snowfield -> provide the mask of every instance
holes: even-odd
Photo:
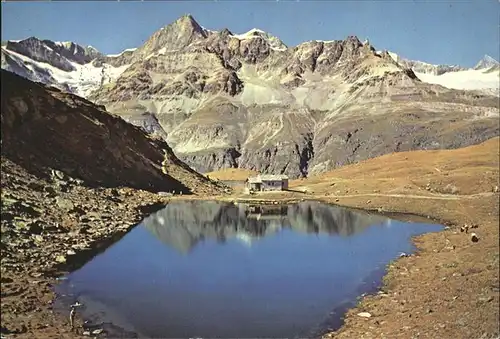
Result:
[[[124,53],[127,52],[132,52],[136,50],[138,48],[128,48],[117,54],[108,54],[107,57],[118,57]]]
[[[26,69],[26,75],[21,75],[32,80],[48,84],[65,90],[69,89],[72,93],[86,98],[93,90],[118,78],[130,65],[126,65],[119,67],[114,67],[106,63],[101,67],[94,67],[91,62],[83,65],[69,61],[75,68],[75,71],[67,72],[62,70],[47,63],[39,62],[20,54],[2,47],[2,52],[14,60],[20,65]],[[10,68],[6,67],[7,71]],[[2,68],[4,68],[3,61]]]
[[[500,72],[498,71],[488,72],[486,68],[481,70],[467,70],[454,72],[450,72],[439,75],[420,73],[415,73],[416,75],[421,81],[433,84],[437,84],[449,88],[467,90],[479,90],[499,96]]]

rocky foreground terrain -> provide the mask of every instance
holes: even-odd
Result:
[[[232,167],[300,177],[321,173],[337,167],[396,151],[457,148],[481,142],[499,134],[498,115],[499,107],[498,96],[488,95],[478,90],[457,90],[421,81],[420,74],[445,76],[463,71],[461,67],[428,64],[399,58],[386,51],[381,51],[354,36],[332,41],[309,41],[290,48],[269,33],[254,29],[244,34],[236,34],[227,29],[212,31],[200,26],[191,15],[186,15],[157,31],[142,45],[115,55],[104,55],[91,48],[77,47],[68,43],[52,43],[34,38],[6,44],[2,49],[2,67],[28,77],[37,77],[56,86],[65,83],[68,90],[73,90],[127,120],[166,140],[179,158],[201,173]],[[498,61],[486,58],[477,65],[481,78],[486,72],[498,88]],[[48,63],[68,70],[60,78],[44,79],[43,72],[35,69]],[[440,78],[438,82],[447,83],[450,79]],[[66,58],[70,50],[76,57]],[[71,73],[72,81],[65,80]]]
[[[2,132],[1,165],[1,243],[2,337],[47,338],[73,338],[77,335],[69,331],[68,320],[56,317],[51,308],[53,295],[50,287],[62,273],[77,267],[123,235],[145,216],[162,207],[169,196],[182,194],[215,195],[221,194],[225,188],[200,175],[178,160],[164,141],[148,136],[145,132],[79,97],[37,84],[2,70],[1,128]]]

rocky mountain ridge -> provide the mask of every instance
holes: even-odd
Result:
[[[389,51],[390,56],[398,63],[412,69],[415,73],[421,73],[437,75],[441,75],[450,72],[457,72],[469,70],[482,70],[486,71],[492,68],[498,67],[500,63],[490,56],[486,55],[472,68],[463,67],[458,65],[440,65],[432,64],[423,61],[406,59],[401,57],[397,54]]]
[[[53,66],[65,71],[72,71],[76,69],[67,61],[72,61],[80,64],[84,64],[90,62],[102,54],[90,46],[84,47],[72,42],[54,42],[50,40],[40,40],[35,37],[30,37],[26,39],[18,41],[7,41],[5,45],[6,49],[23,55],[32,59],[33,60],[52,64]]]
[[[44,63],[66,72],[71,72],[76,70],[72,62],[81,65],[89,64],[100,69],[104,65],[111,67],[115,66],[124,67],[121,71],[136,60],[142,57],[149,58],[157,46],[165,47],[164,51],[191,43],[189,36],[192,32],[195,41],[197,37],[206,38],[215,34],[222,34],[242,41],[254,38],[262,38],[268,43],[271,49],[283,51],[289,48],[278,38],[268,33],[256,28],[242,34],[234,34],[227,29],[216,31],[209,30],[199,25],[192,16],[186,15],[177,20],[174,24],[164,27],[154,34],[145,45],[141,47],[139,52],[134,54],[139,48],[129,48],[117,54],[104,55],[92,46],[83,46],[71,41],[60,42],[48,40],[41,40],[35,37],[30,37],[23,40],[12,40],[2,41],[2,68],[12,71],[33,81],[38,81],[55,86],[74,93],[82,95],[82,91],[78,90],[77,86],[64,86],[64,80],[52,79],[50,70],[40,69],[39,65],[28,65],[28,69],[35,68],[34,72],[20,69],[19,60],[15,60],[17,56],[25,57],[29,59],[23,61],[25,65],[31,61]],[[468,70],[468,68],[457,65],[436,65],[421,61],[402,58],[398,54],[388,51],[389,55],[398,63],[418,73],[438,75],[453,72]],[[499,62],[490,56],[485,55],[472,70],[487,70],[493,68],[498,68]],[[162,40],[157,37],[168,35],[173,29],[176,36],[179,30],[183,33],[173,40]],[[105,66],[101,73],[103,80],[95,83],[93,91],[108,80],[104,74],[106,70]],[[320,41],[315,40],[311,42],[328,43],[332,41]],[[50,73],[41,76],[35,73]],[[88,95],[90,91],[85,91],[84,96]],[[362,44],[369,44],[368,39]],[[163,42],[168,47],[162,46]]]
[[[93,68],[106,66],[112,69],[123,69],[117,76],[88,95],[89,99],[132,122],[136,122],[165,138],[180,158],[199,171],[203,172],[228,167],[241,167],[271,173],[285,173],[293,177],[318,173],[346,164],[394,151],[417,149],[454,148],[482,141],[498,134],[498,99],[473,91],[459,91],[422,82],[410,68],[395,61],[389,52],[378,52],[368,42],[362,43],[354,36],[334,41],[309,41],[288,49],[278,38],[256,29],[240,36],[228,30],[211,31],[200,26],[189,14],[154,33],[142,46],[115,56],[100,55],[89,63]]]
[[[401,57],[395,53],[389,52],[390,56],[397,62],[405,67],[412,69],[420,80],[427,83],[440,85],[452,89],[477,90],[485,94],[500,96],[499,87],[500,89],[500,63],[490,56],[486,55],[472,68],[468,68],[457,65],[438,65],[420,61],[406,59]]]
[[[411,60],[399,57],[396,53],[390,53],[391,57],[397,62],[412,70],[417,73],[431,74],[436,75],[441,75],[450,72],[457,72],[466,70],[467,68],[456,65],[443,65],[439,64],[439,65],[429,63],[416,60]]]
[[[413,70],[413,71],[417,73],[430,74],[438,76],[450,72],[457,72],[469,70],[481,70],[486,72],[493,68],[497,68],[500,64],[497,60],[486,54],[473,68],[464,67],[457,65],[433,64],[421,61],[403,58],[397,54],[389,51],[390,56],[397,62],[402,65]]]
[[[17,41],[7,41],[2,43],[1,54],[1,60],[2,68],[35,82],[41,82],[59,89],[85,97],[92,91],[116,78],[127,66],[118,68],[102,63],[98,66],[94,66],[94,61],[102,57],[101,53],[91,46],[82,46],[72,42],[54,42],[50,40],[41,40],[35,37],[31,37],[26,39]]]

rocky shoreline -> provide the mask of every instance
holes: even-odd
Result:
[[[51,305],[53,300],[51,285],[55,283],[57,277],[80,267],[91,258],[121,238],[146,216],[163,207],[168,202],[168,198],[150,192],[126,188],[91,188],[83,186],[81,182],[68,177],[57,171],[52,171],[52,179],[44,180],[28,174],[22,168],[2,158],[2,243],[1,275],[2,301],[1,307],[2,317],[2,337],[37,337],[50,335],[74,337],[75,333],[70,333],[67,321],[59,319],[52,313]]]

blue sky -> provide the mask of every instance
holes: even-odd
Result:
[[[2,2],[2,40],[21,39],[31,36],[58,41],[74,41],[83,45],[92,45],[105,54],[119,53],[122,49],[139,46],[158,29],[174,21],[183,14],[191,13],[203,27],[216,30],[227,27],[234,33],[241,33],[255,27],[265,30],[281,38],[287,45],[292,46],[308,40],[332,40],[343,39],[349,35],[356,35],[363,41],[366,37],[378,49],[388,49],[408,58],[435,63],[458,64],[472,67],[485,53],[499,60],[499,2],[495,0],[445,1],[299,1],[223,1],[194,1],[162,2],[158,1],[132,2],[77,1],[51,2]]]

